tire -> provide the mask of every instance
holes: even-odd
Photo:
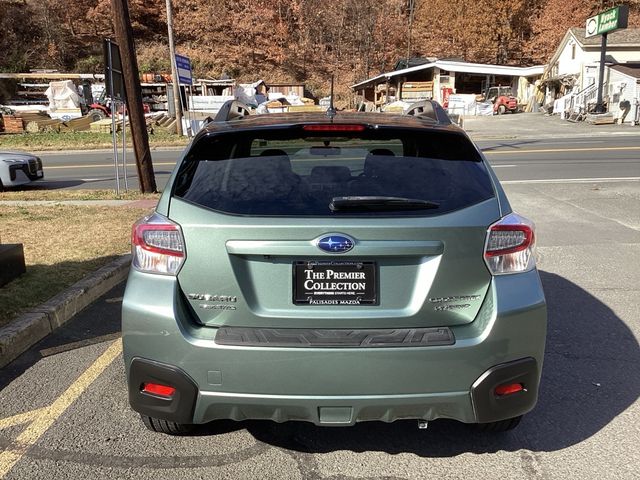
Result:
[[[101,110],[99,109],[91,109],[87,114],[87,116],[90,116],[93,120],[94,121],[98,121],[103,120],[107,118],[106,114]]]
[[[176,436],[189,434],[193,429],[193,425],[187,424],[181,424],[174,422],[155,418],[140,414],[142,421],[147,428],[152,431]]]
[[[476,429],[481,432],[493,433],[497,433],[509,431],[517,427],[522,419],[522,415],[516,417],[494,422],[476,424]]]
[[[499,105],[497,110],[497,114],[499,115],[503,115],[506,111],[506,106],[504,105]]]

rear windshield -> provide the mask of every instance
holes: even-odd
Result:
[[[493,197],[493,188],[488,174],[477,152],[469,140],[459,134],[436,131],[393,129],[369,129],[363,132],[307,132],[299,128],[257,130],[227,133],[203,138],[194,145],[180,167],[174,186],[173,195],[198,205],[224,213],[241,215],[294,216],[371,216],[436,215],[467,207]]]

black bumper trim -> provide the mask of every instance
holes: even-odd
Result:
[[[455,344],[455,338],[452,330],[447,327],[390,329],[314,329],[280,328],[220,327],[216,335],[215,342],[220,345],[258,347],[269,347],[324,348],[328,347],[339,348],[367,348],[412,347],[439,346]]]
[[[26,164],[15,164],[9,165],[10,179],[12,182],[16,180],[17,176],[17,171],[22,171],[26,175],[29,180],[34,181],[43,178],[37,175],[38,165],[40,170],[42,169],[41,162],[40,164],[34,160]]]
[[[537,401],[540,374],[537,363],[534,358],[530,357],[494,366],[481,375],[471,387],[471,395],[477,423],[485,423],[503,420],[519,416],[533,409]],[[510,395],[500,396],[495,395],[494,391],[497,386],[512,383],[520,383],[524,386],[524,390]]]
[[[129,401],[133,410],[148,416],[182,424],[189,424],[193,423],[193,417],[198,391],[196,382],[179,368],[174,366],[142,358],[136,357],[131,362],[128,381]],[[174,387],[176,391],[171,399],[162,398],[142,392],[142,384],[151,382]]]

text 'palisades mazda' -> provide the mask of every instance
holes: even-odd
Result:
[[[535,262],[534,224],[513,212],[490,166],[462,130],[452,125],[436,103],[421,117],[360,113],[275,114],[211,123],[199,133],[178,164],[154,213],[133,226],[133,262],[123,303],[123,342],[130,403],[151,430],[184,434],[190,425],[221,419],[267,419],[279,422],[294,420],[343,427],[364,421],[455,419],[491,430],[510,430],[536,403],[546,335],[546,304]]]

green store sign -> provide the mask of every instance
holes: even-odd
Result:
[[[619,29],[627,28],[628,20],[629,7],[625,5],[622,5],[611,9],[589,18],[586,23],[586,38],[587,38],[606,33]]]

